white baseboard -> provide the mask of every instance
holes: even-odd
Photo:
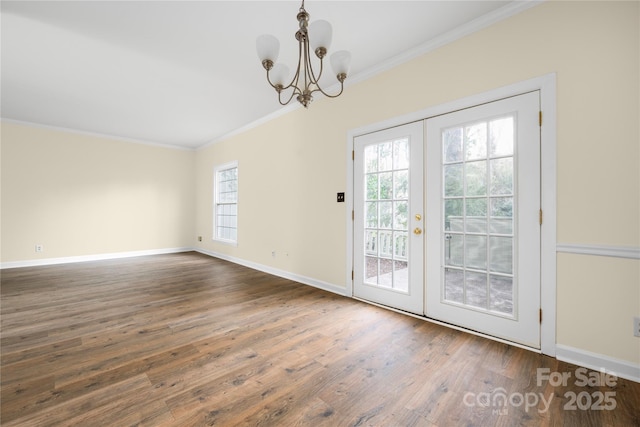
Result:
[[[315,279],[271,267],[220,253],[199,249],[193,249],[197,252],[213,257],[225,260],[237,264],[280,277],[331,292],[342,296],[346,296],[346,289],[332,284]]]
[[[556,346],[556,358],[559,360],[588,368],[597,371],[603,370],[616,376],[622,378],[640,383],[640,365],[634,364],[630,362],[572,347],[558,344]]]
[[[12,268],[29,267],[71,263],[93,261],[107,260],[112,259],[154,255],[192,251],[194,248],[171,248],[147,250],[122,252],[101,254],[53,258],[6,262],[0,264],[0,269]]]

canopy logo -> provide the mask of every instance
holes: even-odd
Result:
[[[542,393],[531,392],[521,393],[517,392],[507,393],[506,389],[500,387],[488,392],[467,392],[463,398],[464,405],[468,407],[481,407],[492,408],[492,413],[501,415],[508,414],[508,407],[524,407],[525,412],[536,409],[540,414],[548,411],[554,396],[553,391],[547,397]],[[566,387],[570,385],[577,387],[615,387],[617,383],[617,377],[613,373],[589,371],[585,368],[578,368],[573,372],[553,372],[548,368],[537,368],[536,383],[539,388],[547,384],[553,387]],[[568,391],[563,394],[566,401],[563,407],[564,410],[614,410],[617,405],[615,391],[582,391],[577,393],[573,391]]]

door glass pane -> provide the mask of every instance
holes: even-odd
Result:
[[[490,239],[490,271],[494,272],[511,274],[513,262],[512,256],[513,252],[512,244],[513,238],[511,237],[494,237],[493,235]]]
[[[483,273],[473,272],[466,272],[465,284],[466,282],[465,304],[480,308],[487,308],[487,275]]]
[[[473,161],[465,164],[465,196],[482,196],[486,194],[487,165],[487,161]]]
[[[383,199],[385,200],[392,199],[392,181],[393,173],[380,173],[378,176],[380,189],[379,192],[379,199]]]
[[[364,149],[365,165],[365,173],[378,172],[378,146],[368,146]]]
[[[513,192],[513,158],[502,158],[491,160],[490,193],[492,195],[511,195]]]
[[[396,230],[407,230],[408,222],[408,203],[405,201],[398,201],[394,203],[394,227],[392,227]]]
[[[496,311],[507,314],[511,314],[513,311],[513,277],[509,276],[495,275],[491,274],[490,276],[490,310]]]
[[[378,174],[368,174],[365,184],[366,188],[366,200],[378,200],[379,198],[378,193],[379,189],[378,184]]]
[[[470,235],[465,235],[465,266],[468,268],[486,270],[487,264],[486,236]]]
[[[485,121],[480,123],[474,124],[465,128],[465,160],[485,159],[487,156],[487,125]]]
[[[366,216],[365,223],[367,228],[377,228],[378,222],[378,202],[367,202],[365,205],[366,212]]]
[[[514,232],[514,116],[507,116],[443,130],[441,134],[442,152],[442,189],[444,214],[442,226],[444,261],[443,301],[464,305],[477,310],[483,310],[505,315],[513,315],[513,271],[515,239]]]
[[[407,169],[402,171],[397,171],[393,173],[394,179],[394,198],[399,199],[408,199],[408,189],[409,191],[408,184],[409,181]]]
[[[402,139],[394,141],[394,153],[393,151],[394,159],[394,169],[397,170],[409,169],[409,148],[407,139]]]
[[[379,228],[390,229],[392,226],[393,215],[392,206],[393,202],[379,202]]]
[[[445,300],[461,304],[464,303],[464,271],[459,269],[445,268],[445,273],[444,278],[445,282],[444,289],[444,294]]]
[[[409,287],[408,267],[408,263],[405,261],[394,261],[393,282],[393,288],[403,291],[407,292]]]
[[[364,165],[365,173],[365,269],[364,277],[367,284],[380,286],[408,293],[408,268],[409,188],[409,140],[405,138],[371,145],[365,147]]]
[[[490,153],[492,157],[505,156],[509,156],[513,155],[514,141],[514,122],[513,117],[507,117],[490,121]]]
[[[379,151],[378,163],[380,171],[387,171],[392,170],[393,162],[393,157],[392,142],[385,142],[378,145]]]
[[[464,130],[460,127],[448,129],[443,132],[443,159],[445,163],[458,162],[463,160],[462,152],[462,132]]]
[[[463,187],[463,164],[444,165],[444,193],[445,197],[451,197],[462,196],[464,192]]]
[[[450,231],[463,231],[463,199],[459,198],[457,199],[449,199],[445,200],[445,230]]]
[[[487,233],[487,198],[467,198],[465,201],[465,231],[475,233]]]
[[[364,276],[366,282],[371,283],[378,284],[378,258],[374,257],[366,256],[365,259],[365,272]]]
[[[464,267],[464,236],[461,234],[445,234],[445,265],[450,266],[460,267]]]

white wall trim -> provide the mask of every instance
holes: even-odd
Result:
[[[345,296],[345,289],[330,283],[282,270],[272,267],[220,253],[197,248],[195,251],[199,253],[224,260],[269,274],[297,282],[317,288],[343,296]]]
[[[578,254],[598,256],[634,259],[640,259],[640,247],[624,246],[592,245],[559,243],[556,247],[557,252],[562,253]]]
[[[104,260],[142,256],[166,254],[192,251],[193,248],[182,247],[184,248],[171,248],[147,250],[110,253],[90,255],[62,257],[56,258],[52,258],[5,262],[0,264],[0,269],[14,268],[31,267],[51,265]]]
[[[5,118],[1,118],[0,122],[20,125],[33,128],[63,132],[85,136],[113,140],[129,143],[147,145],[156,147],[165,148],[182,151],[195,151],[195,149],[182,146],[157,142],[153,141],[141,140],[119,136],[86,131],[56,126],[41,124],[36,123]]]
[[[541,307],[543,311],[543,321],[541,325],[541,353],[556,357],[556,319],[557,315],[556,298],[556,271],[557,213],[556,190],[557,177],[556,142],[557,116],[556,103],[556,73],[551,73],[543,76],[512,84],[446,103],[351,130],[347,134],[347,180],[346,184],[347,232],[347,253],[350,258],[347,262],[346,294],[353,297],[353,285],[351,277],[353,266],[353,222],[350,218],[354,207],[353,198],[353,164],[351,152],[354,148],[354,137],[409,123],[423,120],[440,115],[513,96],[533,91],[540,91],[540,103],[543,114],[543,123],[541,129],[541,192],[541,207],[544,212],[544,221],[541,231]]]
[[[618,377],[637,382],[640,382],[640,365],[634,364],[630,362],[604,355],[595,353],[572,347],[559,344],[556,346],[557,354],[556,358],[559,360],[581,366],[597,371],[605,371]]]
[[[522,1],[514,1],[485,15],[479,17],[463,25],[393,57],[354,76],[350,76],[345,82],[345,87],[358,83],[373,77],[378,74],[392,69],[400,65],[460,39],[520,13],[544,2],[546,0],[524,0]]]

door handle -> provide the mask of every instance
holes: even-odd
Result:
[[[422,229],[418,227],[416,228],[415,228],[413,232],[414,232],[414,234],[418,235],[422,234]]]

